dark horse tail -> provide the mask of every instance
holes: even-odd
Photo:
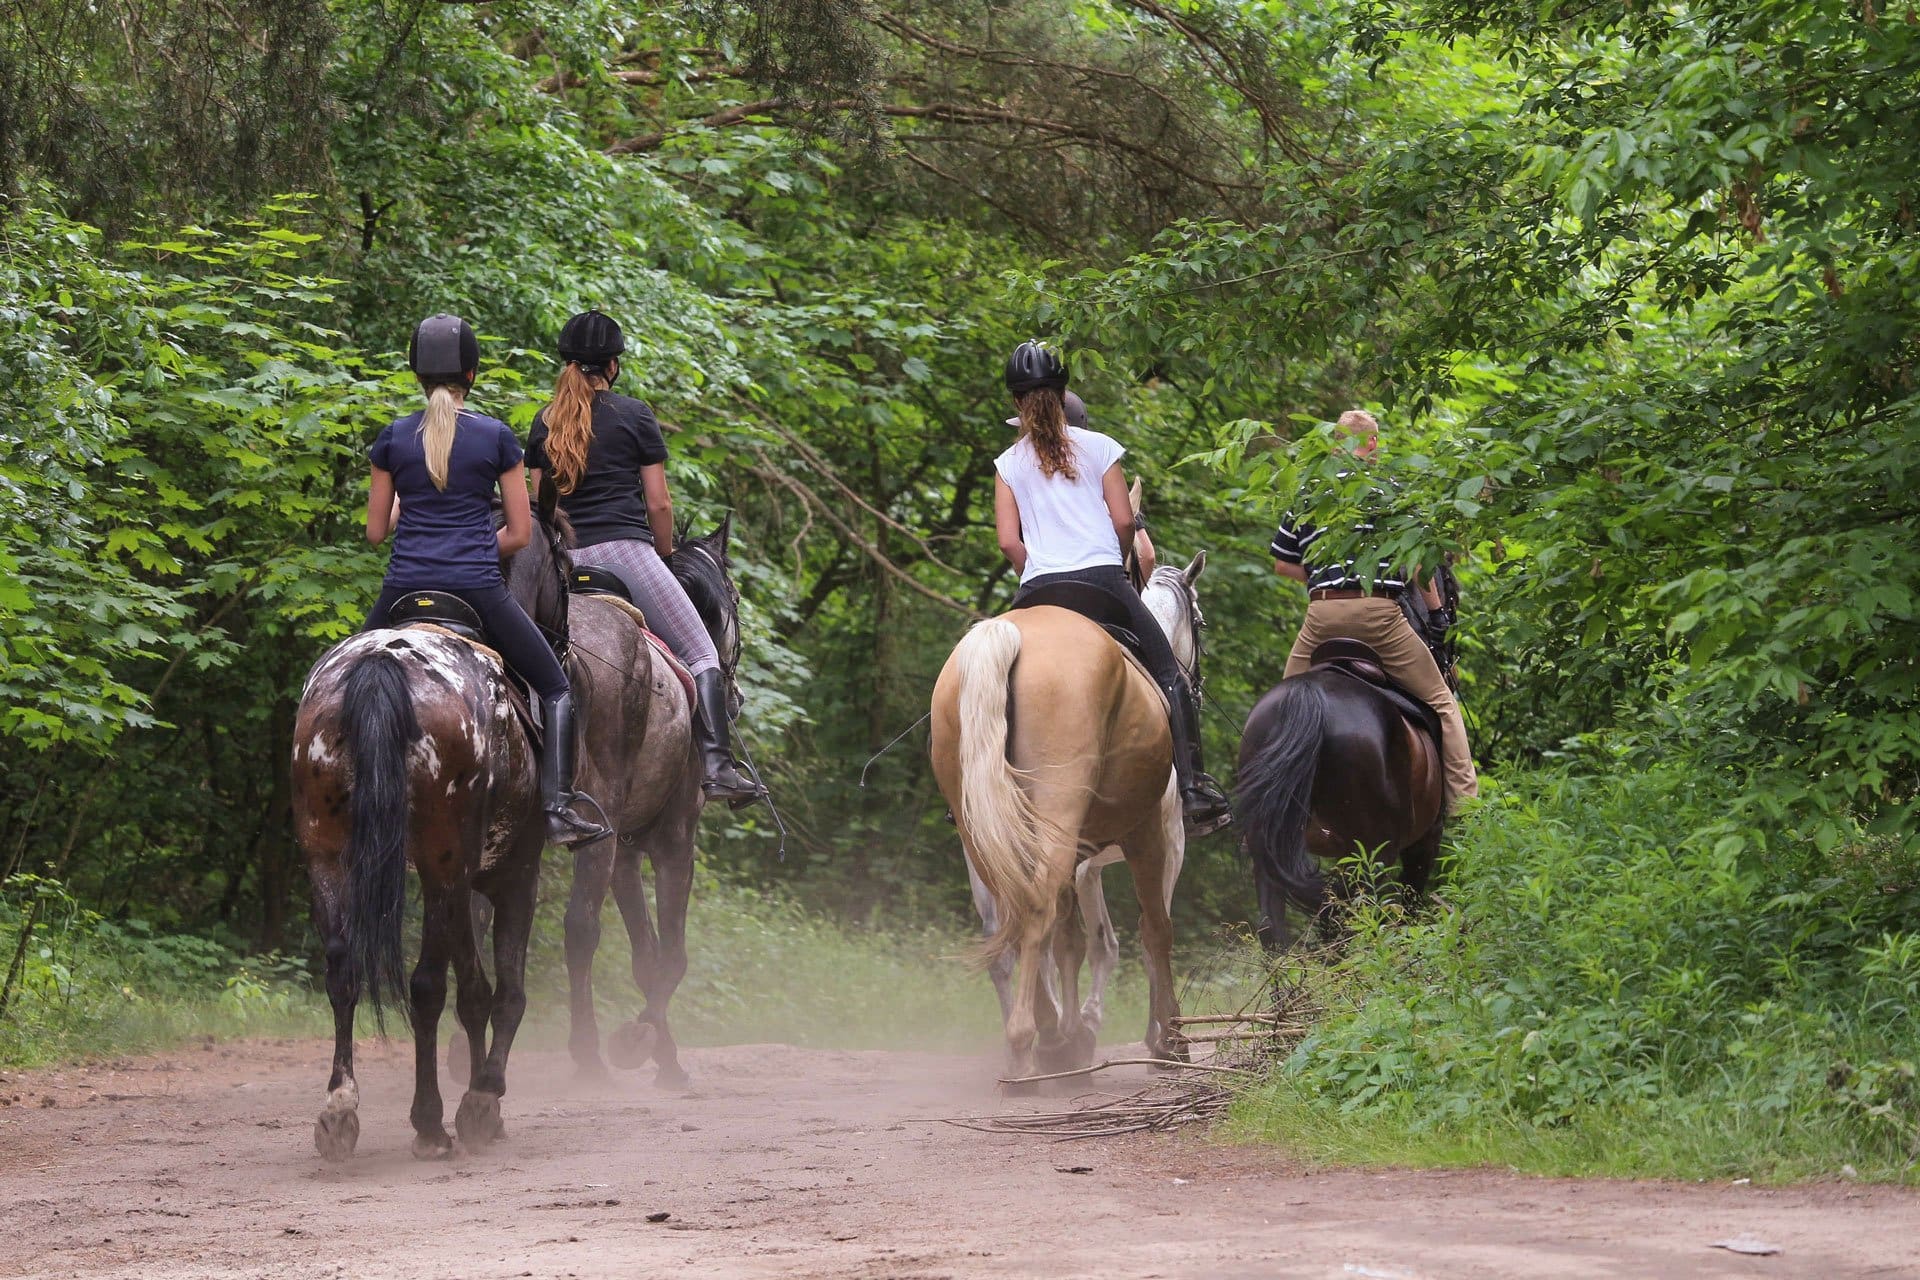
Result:
[[[342,696],[353,779],[346,851],[348,878],[346,932],[356,973],[382,1027],[384,1001],[407,1007],[407,986],[403,969],[401,938],[407,867],[406,844],[409,821],[408,752],[420,733],[404,665],[389,652],[375,651],[360,658],[346,675]]]
[[[1320,870],[1306,846],[1306,832],[1319,763],[1327,708],[1326,693],[1315,679],[1283,680],[1272,695],[1276,704],[1267,739],[1238,769],[1235,796],[1236,821],[1245,835],[1245,845],[1254,863],[1293,903],[1311,915],[1324,906],[1326,889]]]

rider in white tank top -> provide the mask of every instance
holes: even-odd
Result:
[[[1022,584],[1038,576],[1123,563],[1120,546],[1102,491],[1104,475],[1126,452],[1118,442],[1099,432],[1069,426],[1064,429],[1071,446],[1074,479],[1062,474],[1048,476],[1042,471],[1032,442],[1024,436],[996,458],[996,472],[1016,496],[1027,559],[1020,578]]]

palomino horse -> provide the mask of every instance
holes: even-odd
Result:
[[[1104,1019],[1104,993],[1119,959],[1119,945],[1105,898],[1102,876],[1104,869],[1122,860],[1124,852],[1117,846],[1108,846],[1079,864],[1075,873],[1075,891],[1082,928],[1088,943],[1089,992],[1079,1011],[1079,1035],[1085,1044],[1094,1044]],[[1201,631],[1205,624],[1193,585],[1207,564],[1203,551],[1183,571],[1166,565],[1155,570],[1141,596],[1158,621],[1190,683],[1197,691],[1200,687]],[[968,872],[974,905],[987,935],[996,933],[1000,924],[998,906],[970,862]],[[988,967],[1004,1019],[1010,1014],[1014,960],[1010,949],[997,956]],[[1165,878],[1169,905],[1184,857],[1184,841]],[[1043,979],[1049,999],[1058,999],[1057,978],[1050,962]]]
[[[1317,920],[1327,907],[1327,886],[1315,858],[1336,859],[1364,850],[1385,863],[1397,859],[1403,884],[1414,894],[1424,893],[1440,846],[1444,820],[1444,777],[1437,744],[1379,689],[1339,670],[1319,665],[1274,687],[1256,704],[1244,729],[1237,772],[1236,812],[1252,865],[1262,917],[1261,938],[1270,947],[1283,949],[1290,943],[1285,908],[1289,901]]]
[[[1184,1057],[1171,1028],[1178,1011],[1171,967],[1170,897],[1184,854],[1184,824],[1172,771],[1172,747],[1164,698],[1145,671],[1093,621],[1063,608],[1039,604],[975,624],[950,657],[933,691],[931,751],[936,778],[953,809],[970,868],[991,898],[998,926],[981,950],[988,962],[1014,961],[1013,991],[1003,1001],[1010,1078],[1033,1074],[1036,1066],[1067,1070],[1091,1063],[1097,1035],[1076,992],[1088,934],[1080,908],[1080,868],[1116,848],[1129,866],[1139,903],[1150,993],[1146,1048],[1156,1058]],[[1199,625],[1190,585],[1204,567],[1203,555],[1186,569],[1161,571],[1178,579],[1181,626]],[[1111,926],[1098,940],[1105,951]]]
[[[609,1037],[608,1052],[618,1067],[639,1068],[652,1058],[658,1082],[674,1088],[688,1083],[668,1022],[668,1004],[687,970],[686,924],[695,858],[694,836],[705,801],[700,784],[704,773],[695,748],[689,696],[671,662],[643,632],[634,610],[607,596],[573,595],[569,607],[569,673],[582,712],[581,787],[599,801],[615,836],[574,849],[574,877],[564,924],[571,1011],[570,1052],[583,1073],[604,1075],[592,982],[592,964],[600,938],[602,905],[610,888],[629,935],[634,980],[645,996],[645,1009]],[[729,573],[730,518],[704,537],[680,539],[669,562],[713,637],[728,685],[731,714],[740,701],[735,676],[740,653],[737,592]],[[658,927],[649,913],[640,865],[643,855],[653,864]],[[549,574],[515,574],[515,593],[541,590]]]
[[[480,1147],[504,1135],[500,1112],[507,1058],[525,1008],[524,971],[545,828],[534,747],[518,720],[499,658],[438,627],[415,626],[364,631],[329,649],[310,672],[297,712],[291,794],[296,836],[305,854],[335,1022],[335,1050],[326,1105],[315,1126],[315,1147],[330,1161],[350,1157],[359,1136],[358,1093],[353,1064],[355,1008],[363,992],[379,1014],[387,1001],[408,1000],[415,1037],[414,1155],[429,1159],[449,1154],[434,1046],[451,961],[458,983],[456,1011],[469,1046],[468,1089],[456,1113],[456,1131],[468,1147]],[[423,900],[421,952],[409,979],[402,976],[401,925],[409,861],[419,873]],[[472,900],[476,890],[494,906],[495,986],[482,966]]]

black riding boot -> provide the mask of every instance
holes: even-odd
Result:
[[[572,697],[570,692],[542,698],[543,738],[541,757],[541,787],[549,842],[565,846],[588,843],[612,834],[608,827],[581,817],[572,810],[576,802],[585,802],[604,819],[605,815],[596,801],[574,790],[576,744]]]
[[[763,785],[743,774],[730,749],[725,680],[721,671],[712,668],[695,678],[698,707],[694,720],[694,730],[704,769],[703,792],[709,799],[720,799],[737,809],[764,798],[767,793]]]
[[[1196,707],[1185,681],[1177,681],[1172,685],[1162,687],[1169,700],[1175,771],[1188,834],[1195,837],[1207,835],[1231,823],[1232,815],[1229,801],[1217,784],[1204,770]]]

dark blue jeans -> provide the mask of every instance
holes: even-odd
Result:
[[[540,697],[548,698],[569,692],[568,678],[545,637],[504,586],[457,589],[435,588],[459,597],[476,610],[486,628],[488,641]],[[393,605],[412,590],[386,585],[368,614],[362,630],[370,630],[385,626]]]

